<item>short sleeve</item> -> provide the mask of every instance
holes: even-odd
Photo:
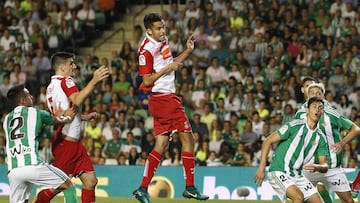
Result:
[[[277,130],[278,135],[280,136],[281,140],[287,139],[289,137],[290,133],[289,123],[287,123],[285,124]]]
[[[74,80],[70,77],[67,78],[63,80],[62,80],[61,84],[61,88],[62,88],[67,97],[69,97],[73,94],[79,92],[79,91]]]
[[[50,113],[50,112],[43,110],[41,110],[37,109],[38,114],[40,115],[41,121],[45,124],[49,125],[53,123],[54,121],[53,115],[52,117]]]
[[[139,52],[138,63],[139,61],[139,73],[141,76],[151,74],[154,72],[153,65],[153,57],[149,51],[145,50]]]

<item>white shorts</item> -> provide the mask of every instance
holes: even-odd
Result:
[[[69,177],[63,172],[59,169],[51,165],[45,163],[43,164],[26,166],[18,168],[12,169],[8,174],[9,181],[10,185],[10,192],[9,197],[10,203],[22,203],[29,198],[33,185],[38,185],[42,189],[46,189],[50,188],[55,189],[65,182]]]
[[[305,177],[309,180],[315,185],[316,185],[320,183],[324,185],[327,189],[328,190],[332,192],[344,192],[351,191],[351,189],[348,181],[344,171],[342,168],[331,168],[333,169],[328,169],[328,173],[322,173],[314,172],[316,173],[311,173],[307,171],[302,171]]]
[[[293,177],[289,176],[282,172],[278,171],[272,171],[274,172],[269,172],[268,175],[269,182],[272,187],[276,192],[277,193],[280,200],[284,203],[286,203],[287,198],[286,193],[287,188],[288,188],[293,185],[297,186],[300,189],[304,196],[304,200],[306,200],[311,196],[317,193],[317,189],[316,188],[307,178],[303,177]]]

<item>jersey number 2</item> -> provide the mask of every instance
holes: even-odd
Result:
[[[18,130],[23,126],[24,122],[22,117],[17,117],[13,119],[10,122],[10,126],[12,129],[10,133],[11,137],[11,140],[20,139],[24,137],[24,133],[22,133]]]

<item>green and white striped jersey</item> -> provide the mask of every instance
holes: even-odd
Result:
[[[328,157],[328,167],[333,168],[340,167],[342,162],[343,151],[335,152],[330,148],[335,144],[341,141],[341,130],[348,130],[352,128],[353,122],[347,118],[342,114],[332,107],[330,103],[324,100],[324,116],[322,116],[319,122],[321,131],[325,133],[328,144],[328,146],[330,153],[330,157]],[[302,118],[306,116],[307,103],[304,103],[298,111],[295,116],[295,118]]]
[[[8,170],[25,166],[30,165],[35,165],[43,162],[38,152],[40,131],[43,124],[53,124],[53,118],[49,112],[31,107],[18,106],[6,116],[4,121],[3,126],[5,132],[6,142],[6,147],[8,159]]]
[[[315,130],[311,130],[307,125],[306,120],[308,119],[296,119],[285,124],[281,128],[277,130],[277,134],[282,138],[277,147],[269,168],[269,171],[281,171],[292,177],[301,177],[303,167],[314,155],[316,153],[321,156],[328,156],[329,154],[325,136],[321,131],[318,124]]]

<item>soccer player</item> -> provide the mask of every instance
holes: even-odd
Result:
[[[194,169],[195,165],[194,148],[194,140],[190,123],[186,115],[180,98],[175,95],[175,71],[179,70],[182,66],[182,62],[190,55],[194,48],[194,39],[192,35],[189,36],[186,43],[186,49],[177,57],[173,58],[165,30],[166,30],[164,19],[158,14],[151,13],[144,16],[144,25],[146,29],[146,35],[138,51],[139,59],[139,72],[143,79],[140,89],[146,90],[151,92],[148,105],[149,111],[154,118],[154,130],[156,137],[156,143],[154,148],[149,155],[145,165],[143,178],[140,187],[132,193],[141,203],[150,203],[150,201],[147,189],[154,174],[165,152],[168,148],[170,137],[176,130],[179,134],[182,144],[182,150],[181,154],[184,171],[186,189],[183,193],[184,198],[193,198],[197,200],[206,200],[210,197],[199,193],[194,184]]]
[[[325,133],[330,153],[328,160],[328,164],[329,168],[327,173],[323,174],[313,173],[308,173],[304,172],[304,175],[315,185],[317,185],[320,193],[326,202],[331,202],[330,198],[327,191],[334,191],[343,202],[353,202],[350,186],[345,174],[345,171],[341,168],[342,158],[342,151],[339,151],[345,144],[360,134],[360,129],[357,125],[340,113],[329,104],[325,99],[324,104],[324,115],[319,122],[321,130]],[[324,99],[325,89],[322,83],[313,83],[308,86],[307,93],[308,98],[317,97]],[[305,112],[308,102],[305,102],[295,115],[295,118],[302,118],[305,116]],[[348,130],[347,134],[343,139],[340,132],[343,130]]]
[[[54,165],[62,170],[71,177],[79,177],[83,184],[81,198],[82,203],[86,203],[95,202],[95,187],[97,183],[97,179],[95,173],[91,160],[80,140],[80,130],[81,120],[88,120],[95,119],[97,116],[96,112],[86,115],[81,115],[81,111],[79,109],[78,112],[71,123],[65,124],[62,129],[57,129],[60,135],[54,140],[53,145]],[[102,66],[95,70],[92,78],[86,86],[80,92],[78,89],[72,76],[73,72],[76,68],[76,64],[74,62],[74,55],[66,52],[56,52],[51,58],[51,64],[55,71],[55,75],[51,77],[51,81],[48,86],[46,95],[48,108],[53,112],[54,106],[59,106],[63,109],[66,109],[71,106],[79,108],[84,101],[90,94],[98,83],[105,79],[109,76],[109,71],[107,67]],[[73,186],[70,190],[65,190],[64,193],[66,202],[72,203],[77,202],[75,190]]]
[[[28,202],[32,189],[34,184],[40,186],[41,190],[37,195],[34,203],[48,203],[56,194],[73,185],[69,178],[64,172],[42,160],[38,150],[41,129],[43,125],[60,124],[71,120],[75,113],[72,108],[66,111],[65,117],[61,115],[65,111],[56,110],[57,120],[47,111],[37,109],[33,107],[33,98],[24,85],[18,85],[13,87],[8,91],[7,96],[9,103],[16,106],[4,119],[3,127],[5,131],[6,143],[6,148],[8,160],[8,175],[10,186],[10,193],[9,197],[10,203]],[[70,119],[62,119],[67,117]]]
[[[316,203],[323,202],[316,188],[302,173],[303,169],[313,172],[318,172],[323,173],[327,171],[327,157],[329,154],[325,136],[320,130],[318,122],[323,114],[323,100],[319,98],[313,97],[308,102],[308,106],[305,119],[295,119],[285,124],[279,129],[268,137],[262,144],[261,159],[258,169],[254,178],[256,185],[261,185],[265,177],[265,171],[266,163],[269,151],[272,144],[278,144],[270,165],[268,174],[269,182],[278,195],[282,202],[286,202],[287,197],[295,203],[301,203],[305,201],[309,203]],[[319,160],[320,164],[305,164],[313,157],[316,152],[319,156]]]

